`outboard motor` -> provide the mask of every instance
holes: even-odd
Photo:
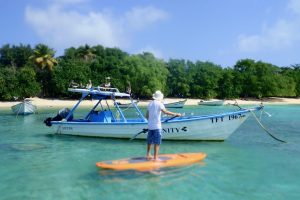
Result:
[[[58,114],[54,117],[53,118],[49,117],[48,118],[44,120],[44,123],[48,126],[52,126],[52,123],[50,122],[55,121],[60,121],[65,118],[67,117],[70,112],[70,109],[68,108],[64,108],[60,110],[59,110]],[[73,115],[71,115],[68,120],[69,121],[73,119]]]

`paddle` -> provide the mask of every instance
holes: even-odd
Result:
[[[137,136],[143,133],[145,133],[149,130],[147,129],[143,129],[142,131],[136,134],[131,138],[129,139],[131,140],[135,139]],[[174,116],[170,118],[165,120],[165,121],[162,122],[165,123],[179,116]]]
[[[131,138],[129,139],[132,140],[136,138],[136,137],[142,133],[145,133],[149,130],[147,129],[143,129],[142,131],[136,134]]]
[[[179,116],[174,116],[170,118],[165,120],[165,121],[162,122],[165,123]]]

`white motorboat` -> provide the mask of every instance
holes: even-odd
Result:
[[[70,111],[62,112],[64,114],[59,114],[53,118],[49,117],[44,122],[47,126],[52,127],[55,134],[70,135],[99,137],[120,138],[131,138],[136,135],[137,138],[146,138],[146,134],[138,134],[147,132],[147,120],[141,111],[133,101],[129,94],[125,93],[121,93],[114,89],[102,91],[101,88],[81,89],[76,89],[72,88],[68,90],[71,92],[81,93],[82,97],[74,107]],[[193,116],[189,116],[162,118],[163,133],[163,138],[167,140],[215,140],[222,141],[226,139],[237,129],[244,123],[251,114],[251,112],[261,110],[264,106],[252,107],[254,108],[241,109],[237,111],[227,112],[217,114]],[[75,118],[75,111],[81,102],[88,96],[98,100],[88,113],[82,118]],[[135,111],[130,112],[138,115],[135,117],[129,116],[125,116],[125,114],[116,102],[116,99],[121,97],[125,98],[129,98]],[[113,101],[115,109],[111,109],[108,102],[110,99]],[[101,105],[103,101],[105,104]]]

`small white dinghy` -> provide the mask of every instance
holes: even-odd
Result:
[[[184,100],[183,100],[175,102],[170,103],[164,102],[164,106],[167,108],[183,108],[184,104],[186,103],[187,99],[186,99]]]
[[[11,108],[14,114],[19,115],[23,115],[32,114],[36,112],[37,108],[37,106],[33,105],[31,100],[27,99],[24,99],[24,101],[13,106]]]
[[[198,105],[213,106],[220,106],[224,105],[224,100],[218,100],[215,99],[211,100],[200,100],[202,101],[198,102]]]
[[[132,103],[124,103],[116,102],[120,108],[131,108],[129,107],[133,108],[133,107]],[[137,105],[139,102],[140,101],[137,101],[133,102]]]

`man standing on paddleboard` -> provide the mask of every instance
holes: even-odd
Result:
[[[152,144],[154,144],[154,159],[155,161],[159,161],[158,156],[159,148],[161,143],[162,135],[161,137],[162,132],[161,117],[161,112],[162,112],[168,115],[178,116],[182,116],[181,115],[180,113],[174,113],[167,110],[162,102],[164,96],[162,92],[158,90],[153,94],[153,98],[154,100],[150,102],[147,108],[146,118],[148,119],[148,126],[147,147],[147,159],[151,159],[151,155],[150,152]]]

